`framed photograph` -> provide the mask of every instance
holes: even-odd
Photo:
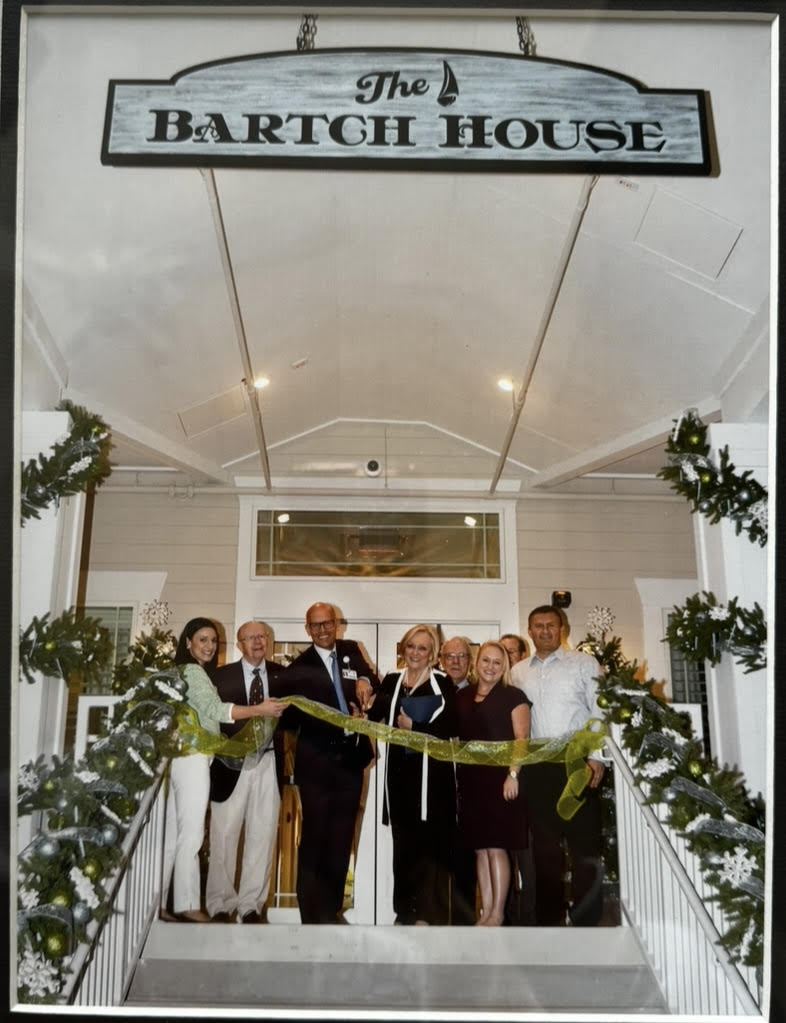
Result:
[[[748,5],[416,3],[319,4],[306,12],[287,3],[4,3],[2,9],[3,406],[9,435],[4,558],[8,635],[10,1008],[20,1012],[373,1019],[779,1018],[778,848],[784,831],[773,769],[782,732],[774,516],[777,470],[780,3]],[[406,726],[372,708],[401,699]],[[500,824],[514,800],[522,819]],[[478,770],[490,794],[477,802]]]

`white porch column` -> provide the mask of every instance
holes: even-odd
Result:
[[[20,628],[24,631],[33,617],[49,613],[53,619],[76,603],[84,508],[84,493],[61,500],[58,508],[50,507],[42,511],[39,519],[28,519],[21,529],[18,599]],[[63,753],[68,690],[63,679],[39,677],[32,685],[22,679],[18,683],[17,763],[22,764],[35,759],[42,753],[47,756]],[[25,462],[41,453],[48,453],[53,443],[68,433],[71,421],[68,412],[23,412],[22,423],[22,458]]]
[[[746,674],[731,654],[725,654],[719,664],[708,668],[707,682],[710,728],[713,753],[720,763],[735,765],[742,771],[751,794],[764,793],[766,784],[766,670]],[[695,516],[695,534],[699,588],[713,592],[718,600],[725,602],[736,596],[741,607],[752,607],[755,601],[767,612],[767,550],[750,541],[745,531],[736,535],[733,521],[724,517],[714,525],[698,512]],[[730,459],[739,473],[748,468],[759,483],[767,485],[768,431],[764,424],[723,424],[709,425],[707,437],[711,447],[710,457],[717,462],[719,448],[728,446]]]

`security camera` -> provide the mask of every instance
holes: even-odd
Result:
[[[364,470],[367,476],[374,477],[378,477],[382,471],[381,463],[376,459],[372,458],[365,461]]]

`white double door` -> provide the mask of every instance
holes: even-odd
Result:
[[[378,745],[379,757],[369,770],[365,804],[353,867],[353,905],[345,914],[349,922],[361,924],[392,924],[394,917],[392,905],[392,844],[389,827],[382,824],[386,746]],[[388,672],[396,670],[397,646],[405,632],[411,627],[413,621],[372,621],[353,618],[350,626],[342,635],[361,644],[381,679]],[[499,636],[501,631],[499,622],[445,621],[429,623],[437,626],[445,639],[455,635],[466,636],[474,645]],[[273,622],[277,647],[308,642],[301,619],[279,620]]]

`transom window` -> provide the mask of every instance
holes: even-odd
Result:
[[[274,510],[258,510],[257,517],[255,576],[424,577],[429,578],[496,579],[501,578],[499,513],[424,512],[296,511],[281,508]]]

